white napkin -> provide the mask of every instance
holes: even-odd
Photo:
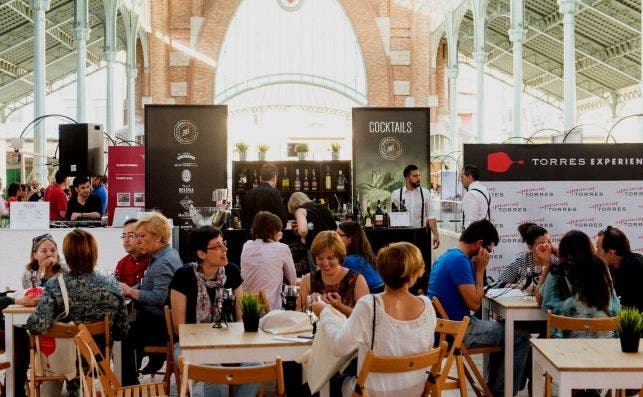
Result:
[[[282,334],[312,331],[312,326],[309,318],[306,313],[295,311],[274,310],[269,312],[260,319],[259,326],[265,332],[272,334]]]

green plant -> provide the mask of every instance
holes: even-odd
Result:
[[[233,145],[238,152],[243,153],[247,152],[248,148],[248,146],[246,143],[242,142],[238,142]]]
[[[638,333],[643,332],[643,314],[641,314],[637,308],[631,308],[625,307],[616,314],[619,319],[619,325],[618,330],[622,333],[630,333],[634,334]]]
[[[266,144],[261,144],[257,145],[257,150],[261,153],[266,153],[270,148],[270,146]]]
[[[331,143],[330,147],[331,151],[332,152],[336,153],[340,152],[341,148],[341,145],[338,143]]]
[[[295,151],[298,153],[304,152],[308,152],[309,150],[308,144],[304,143],[299,143],[295,145]]]
[[[259,317],[262,311],[263,311],[264,307],[260,300],[259,295],[255,293],[245,293],[240,297],[240,301],[239,301],[241,309],[244,315],[255,316]]]

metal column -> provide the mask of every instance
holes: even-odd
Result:
[[[564,127],[565,131],[569,131],[574,125],[576,121],[576,78],[575,55],[575,24],[574,17],[577,12],[579,0],[558,0],[559,12],[563,14],[564,42]]]

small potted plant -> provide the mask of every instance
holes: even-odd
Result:
[[[330,146],[332,160],[339,160],[339,153],[341,149],[341,145],[338,143],[332,143]]]
[[[266,159],[266,154],[267,152],[270,148],[270,146],[266,144],[259,144],[258,146],[257,144],[258,156],[258,160],[261,161],[265,161]]]
[[[628,308],[627,307],[619,311],[617,315],[619,322],[618,330],[622,351],[628,353],[634,353],[638,352],[640,338],[643,331],[643,315],[639,312],[637,308]]]
[[[242,317],[244,327],[244,331],[249,332],[257,332],[259,325],[259,318],[264,308],[261,302],[258,294],[252,293],[245,293],[240,298],[239,303],[243,314]]]
[[[234,144],[235,150],[239,152],[239,157],[240,161],[246,161],[247,159],[247,154],[248,146],[246,143],[242,142],[238,142]]]
[[[295,145],[295,150],[297,153],[299,161],[300,160],[306,160],[307,154],[309,150],[308,144],[304,143],[299,143]]]

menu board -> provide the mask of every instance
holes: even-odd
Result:
[[[49,202],[10,202],[10,229],[45,229],[49,228]]]

